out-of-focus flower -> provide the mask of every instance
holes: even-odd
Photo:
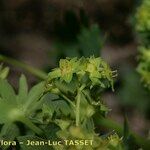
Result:
[[[146,30],[150,31],[150,11],[149,13],[150,7],[150,1],[148,0],[143,0],[142,3],[142,5],[137,9],[136,18],[137,21],[136,26],[136,30],[140,32],[145,32]]]

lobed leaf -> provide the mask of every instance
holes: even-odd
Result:
[[[18,93],[17,100],[19,104],[24,104],[26,102],[28,94],[28,87],[26,77],[23,75],[21,75],[19,82],[19,88]]]
[[[16,97],[15,92],[11,85],[5,80],[0,79],[0,96],[5,102],[10,103],[16,105]]]

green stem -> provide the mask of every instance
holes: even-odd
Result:
[[[73,108],[74,110],[76,106],[75,105],[69,98],[64,95],[65,94],[60,93],[59,95],[65,99]]]
[[[107,128],[114,130],[117,132],[119,133],[117,134],[123,135],[124,131],[123,127],[117,123],[109,119],[100,117],[95,117],[94,122],[95,120],[96,125],[100,125]],[[134,137],[136,143],[140,146],[145,150],[149,150],[150,146],[150,140],[146,139],[145,138],[138,135],[132,131],[130,131],[130,135]]]
[[[81,98],[82,90],[87,86],[83,84],[78,90],[77,92],[76,103],[76,126],[79,126],[80,124],[80,106]]]
[[[42,135],[43,131],[35,125],[27,118],[22,116],[22,117],[19,118],[19,121],[23,123],[36,133],[36,134],[41,135]]]
[[[80,124],[80,106],[81,96],[81,92],[82,91],[78,90],[76,101],[76,126],[79,126]]]
[[[47,75],[46,73],[40,70],[30,66],[24,63],[11,58],[1,55],[0,56],[0,61],[2,61],[8,63],[8,64],[16,66],[21,68],[29,72],[37,77],[41,79],[46,79]]]

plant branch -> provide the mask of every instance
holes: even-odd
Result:
[[[73,108],[74,110],[76,106],[75,105],[68,97],[61,93],[59,95],[67,101]]]
[[[44,79],[46,79],[47,75],[46,73],[40,70],[28,65],[28,64],[21,62],[12,58],[7,57],[2,55],[0,55],[0,61],[6,62],[7,63],[11,65],[19,67],[29,72],[35,76],[43,80]]]

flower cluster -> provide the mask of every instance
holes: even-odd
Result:
[[[96,58],[93,56],[92,56],[88,58],[83,57],[79,59],[77,58],[72,58],[61,59],[59,63],[59,68],[54,69],[53,71],[49,73],[48,78],[49,81],[51,81],[55,79],[59,79],[66,82],[66,83],[70,83],[73,79],[74,76],[76,76],[80,82],[81,81],[86,77],[88,78],[88,82],[91,81],[91,85],[100,85],[101,87],[105,87],[104,81],[106,80],[109,81],[110,85],[114,84],[113,83],[113,73],[115,72],[111,71],[111,70],[107,63],[104,62],[100,57]]]
[[[150,1],[148,0],[143,0],[142,3],[142,5],[137,9],[136,18],[137,21],[136,26],[136,30],[139,32],[145,32],[146,30],[150,31],[150,15],[149,11],[150,5]]]

